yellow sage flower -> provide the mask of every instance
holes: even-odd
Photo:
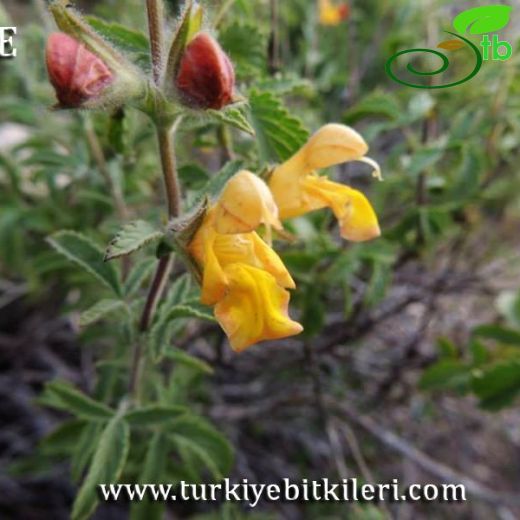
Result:
[[[302,333],[303,328],[300,324],[290,319],[288,315],[289,293],[278,285],[274,277],[266,271],[245,264],[237,263],[227,266],[226,271],[228,282],[228,288],[224,297],[215,305],[215,315],[228,337],[233,350],[240,352],[248,347],[261,341],[279,339]]]
[[[311,137],[306,145],[287,161],[274,169],[268,183],[279,211],[279,215],[282,220],[302,215],[306,213],[326,207],[330,207],[339,221],[342,238],[354,241],[364,241],[372,239],[380,235],[380,230],[376,214],[367,198],[359,191],[332,181],[315,173],[316,170],[351,161],[361,161],[370,164],[374,169],[374,176],[381,178],[379,165],[365,156],[369,147],[359,133],[346,126],[337,124],[330,124],[323,127]]]
[[[261,269],[271,274],[278,284],[282,287],[291,289],[295,288],[294,281],[278,255],[260,237],[256,232],[231,234],[221,234],[215,230],[216,206],[208,211],[203,223],[189,246],[189,252],[203,269],[203,277],[201,302],[207,305],[213,305],[223,298],[229,284],[226,267],[238,263]]]
[[[240,172],[227,183],[218,201],[208,212],[188,248],[190,253],[203,270],[201,302],[214,307],[215,316],[228,336],[233,350],[240,351],[260,341],[282,338],[300,333],[302,326],[288,317],[289,294],[287,290],[295,287],[294,282],[279,256],[254,230],[259,226],[281,228],[277,209],[271,193],[263,181],[249,172]]]
[[[326,26],[337,26],[348,17],[350,10],[348,4],[344,3],[337,5],[333,4],[331,0],[319,0],[318,6],[319,14],[319,21],[321,25]]]

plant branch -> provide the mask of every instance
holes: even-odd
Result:
[[[164,19],[164,5],[162,0],[147,0],[146,4],[147,8],[149,30],[154,82],[158,85],[160,81],[162,72],[164,48],[164,31],[163,27]]]
[[[181,211],[181,205],[180,186],[176,166],[176,162],[173,141],[172,131],[162,127],[158,127],[157,131],[157,135],[162,168],[166,191],[169,218],[175,218],[179,216]]]
[[[173,128],[164,126],[157,126],[157,136],[163,176],[166,190],[168,213],[169,218],[179,217],[181,207],[180,186],[178,178],[173,140]],[[164,8],[162,0],[147,0],[147,8],[154,80],[157,85],[160,81],[163,60],[164,38],[163,30]],[[160,258],[147,298],[140,320],[139,329],[141,333],[148,331],[152,322],[155,311],[162,296],[174,263],[172,255],[167,255]],[[139,397],[142,368],[143,349],[142,340],[137,342],[134,349],[129,388],[131,395]]]
[[[162,257],[159,261],[155,275],[151,285],[145,306],[141,317],[140,326],[140,331],[144,332],[148,330],[160,298],[164,290],[165,284],[173,266],[172,255],[168,255]]]
[[[87,114],[84,119],[84,125],[87,142],[91,152],[94,161],[97,167],[112,195],[116,208],[118,216],[123,222],[129,219],[129,213],[123,195],[119,186],[114,181],[109,171],[103,150],[93,126],[90,118]]]
[[[465,475],[434,459],[391,431],[386,429],[370,416],[358,414],[354,409],[333,399],[327,398],[327,404],[339,411],[342,416],[344,416],[370,434],[390,449],[411,460],[425,471],[445,482],[464,484],[468,493],[483,501],[496,506],[511,505],[517,506],[520,502],[520,498],[514,494],[498,492]]]

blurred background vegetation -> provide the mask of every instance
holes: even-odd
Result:
[[[168,390],[173,404],[188,405],[213,422],[229,442],[206,450],[219,474],[266,483],[282,479],[357,477],[367,482],[467,482],[469,501],[465,504],[389,504],[385,506],[263,503],[258,511],[270,518],[518,518],[520,417],[516,399],[520,390],[520,176],[518,169],[520,142],[519,12],[501,36],[514,44],[513,58],[504,62],[486,62],[476,78],[458,87],[434,91],[406,88],[388,79],[384,62],[398,50],[416,47],[436,48],[457,12],[480,2],[350,0],[347,18],[334,27],[319,24],[317,4],[310,0],[212,0],[204,3],[218,19],[217,35],[237,67],[240,91],[249,98],[257,139],[200,119],[184,129],[178,144],[181,178],[191,200],[212,175],[232,159],[254,171],[285,158],[312,132],[328,121],[355,126],[371,146],[370,155],[382,165],[385,182],[372,182],[363,165],[345,165],[330,174],[368,194],[380,218],[383,237],[366,245],[340,242],[334,221],[326,211],[290,223],[304,240],[283,246],[283,259],[295,277],[294,313],[305,326],[305,336],[258,346],[241,355],[233,354],[217,326],[189,320],[174,338],[176,370]],[[107,114],[51,112],[55,96],[45,77],[44,50],[46,35],[54,29],[43,1],[3,1],[0,5],[0,25],[18,25],[18,59],[0,61],[0,512],[2,518],[67,518],[86,462],[80,458],[100,433],[91,430],[80,435],[66,415],[47,408],[41,396],[45,383],[60,377],[88,392],[99,394],[98,375],[128,354],[123,340],[114,342],[113,327],[102,323],[87,329],[79,328],[79,314],[99,299],[100,288],[50,248],[45,238],[59,229],[79,230],[100,244],[106,244],[126,220],[163,221],[164,215],[153,128],[143,116],[130,111]],[[144,3],[137,0],[78,1],[83,10],[137,31],[145,31]],[[163,480],[205,481],[213,477],[182,453],[171,460]],[[192,503],[174,506],[171,518],[211,514],[228,518],[253,515],[234,506],[213,507]],[[128,55],[147,66],[146,39],[133,32],[133,41],[123,38]],[[145,255],[134,260],[136,295],[151,273],[151,261]],[[128,518],[127,505],[104,505],[95,518]],[[278,143],[271,124],[297,128],[293,143]],[[129,462],[127,481],[138,480],[142,450]],[[463,67],[469,56],[462,50],[453,53],[454,68]],[[169,1],[173,21],[180,2]],[[41,441],[54,431],[59,433],[53,441]],[[114,39],[118,31],[104,25]]]

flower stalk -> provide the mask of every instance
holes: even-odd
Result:
[[[163,176],[165,185],[168,211],[169,219],[180,217],[181,207],[180,185],[178,177],[173,139],[173,125],[155,122]],[[154,81],[157,86],[160,82],[164,56],[164,35],[163,31],[164,9],[162,0],[147,0],[147,9]],[[174,264],[173,255],[167,255],[160,258],[156,270],[139,323],[139,328],[142,333],[148,331],[159,302],[164,292],[165,286]],[[130,394],[138,398],[140,393],[143,359],[143,350],[141,341],[138,341],[134,349],[132,368],[129,387]]]
[[[146,0],[149,29],[154,83],[159,86],[163,66],[164,48],[164,32],[163,28],[164,14],[164,5],[162,0]]]

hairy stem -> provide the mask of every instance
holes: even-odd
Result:
[[[181,205],[180,186],[177,171],[172,129],[164,126],[157,126],[157,136],[163,176],[166,190],[168,213],[169,218],[174,218],[180,215]],[[171,254],[160,258],[147,298],[140,320],[139,329],[141,333],[148,331],[153,320],[153,317],[163,293],[174,263]],[[164,8],[161,0],[147,0],[147,6],[154,80],[157,84],[160,80],[164,50],[163,43],[164,39],[163,32]],[[134,347],[132,366],[129,387],[130,394],[138,398],[140,391],[143,360],[142,338]]]
[[[172,255],[168,255],[163,257],[159,260],[156,272],[150,288],[145,306],[141,318],[139,327],[141,332],[146,332],[149,328],[160,298],[164,290],[166,282],[173,266]]]
[[[139,325],[140,332],[145,332],[149,329],[151,322],[159,301],[163,293],[169,275],[173,267],[173,257],[169,255],[160,259],[153,279],[141,317]],[[134,348],[129,386],[129,393],[135,397],[139,396],[140,390],[140,384],[143,366],[143,346],[142,340],[137,342]]]
[[[159,84],[162,70],[164,53],[164,5],[162,0],[147,0],[146,4],[148,17],[149,30],[154,83]]]
[[[172,130],[158,126],[157,135],[163,175],[165,184],[169,218],[177,218],[180,214],[181,206],[180,186],[178,178],[174,148]]]

